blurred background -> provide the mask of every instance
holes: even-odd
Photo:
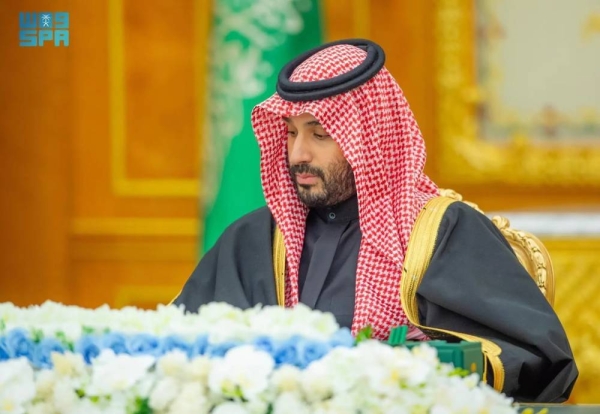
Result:
[[[442,187],[454,189],[488,213],[509,216],[514,227],[529,230],[541,238],[551,252],[556,274],[556,309],[569,334],[581,373],[572,402],[600,402],[600,302],[596,299],[600,293],[600,0],[346,0],[0,0],[0,189],[0,300],[25,306],[49,299],[89,307],[101,305],[151,307],[168,302],[177,294],[201,256],[231,221],[264,203],[260,188],[257,147],[249,124],[250,108],[274,92],[275,77],[282,65],[297,54],[326,41],[359,36],[381,43],[387,54],[386,66],[404,89],[429,148],[426,172]],[[26,28],[21,13],[35,13],[42,27],[41,14],[50,14],[50,28]]]

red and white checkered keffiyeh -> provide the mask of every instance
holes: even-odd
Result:
[[[304,102],[288,102],[276,94],[254,108],[252,115],[252,122],[261,152],[261,178],[267,204],[283,234],[287,255],[286,306],[291,307],[299,303],[298,276],[308,210],[299,199],[290,176],[287,160],[287,128],[282,118],[308,113],[312,114],[337,143],[353,170],[355,177],[359,210],[359,221],[362,237],[357,266],[355,302],[355,311],[352,328],[354,334],[367,325],[372,325],[374,338],[386,339],[392,326],[409,323],[400,303],[400,281],[403,262],[410,234],[418,213],[427,201],[438,193],[437,187],[423,172],[426,155],[424,142],[416,121],[400,88],[385,66],[371,79],[361,86],[348,92],[321,100]],[[366,57],[366,51],[350,45],[336,45],[316,53],[295,69],[290,80],[296,82],[316,81],[331,78],[346,72],[359,65]]]

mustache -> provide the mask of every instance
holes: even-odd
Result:
[[[298,164],[291,166],[289,170],[293,180],[295,181],[295,174],[308,174],[316,176],[320,178],[325,182],[325,175],[323,170],[319,168],[311,166],[308,164]]]

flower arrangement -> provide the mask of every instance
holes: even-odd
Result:
[[[424,344],[411,350],[366,339],[357,343],[347,329],[340,329],[332,315],[311,310],[301,305],[293,309],[269,307],[240,310],[225,304],[212,304],[201,307],[198,314],[185,314],[182,308],[161,306],[155,312],[129,308],[114,310],[107,307],[90,310],[48,302],[39,307],[19,308],[11,304],[0,304],[0,411],[15,413],[194,413],[228,414],[331,413],[488,413],[493,414],[516,413],[511,400],[479,381],[477,375],[464,376],[450,365],[440,363],[433,348]]]

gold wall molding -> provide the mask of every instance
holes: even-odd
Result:
[[[576,403],[600,403],[600,395],[598,391],[600,387],[600,331],[598,327],[600,320],[600,302],[596,300],[600,293],[600,242],[600,238],[549,238],[541,239],[550,252],[554,268],[556,287],[556,299],[554,307],[568,335],[580,373],[578,380],[573,391],[570,401]]]
[[[116,241],[112,236],[108,241],[104,238],[76,238],[70,241],[70,259],[75,262],[94,262],[98,263],[115,262],[135,263],[146,262],[161,262],[165,263],[176,262],[185,262],[194,263],[198,261],[197,248],[197,239],[193,237],[169,237],[137,240],[120,238]]]
[[[181,290],[181,286],[179,285],[151,286],[127,285],[125,286],[119,286],[115,296],[114,307],[119,308],[126,306],[136,306],[147,305],[143,307],[155,309],[158,304],[168,305]]]
[[[437,106],[436,121],[439,136],[438,169],[448,185],[504,183],[517,186],[560,185],[564,186],[585,185],[600,188],[600,145],[571,145],[546,143],[539,145],[529,140],[526,136],[515,134],[507,143],[499,144],[483,140],[479,133],[476,111],[477,105],[482,100],[482,91],[477,84],[474,61],[476,54],[474,12],[474,0],[437,0],[435,11],[435,59]]]
[[[354,36],[357,38],[370,38],[370,21],[371,17],[370,8],[370,0],[352,0],[353,20],[353,24]]]
[[[131,197],[182,197],[197,198],[200,194],[200,188],[199,177],[180,179],[133,179],[126,176],[126,103],[125,88],[123,0],[108,0],[108,17],[109,89],[109,104],[111,157],[110,162],[111,182],[115,195]],[[196,108],[199,114],[203,114],[205,102],[204,88],[206,71],[208,28],[210,23],[209,2],[202,0],[194,0],[195,51],[196,73],[195,77],[196,93]],[[197,116],[198,140],[202,139],[199,131],[203,131],[204,116]],[[197,155],[200,156],[200,148]]]
[[[188,236],[197,237],[199,232],[199,220],[186,218],[141,218],[137,217],[129,218],[78,218],[71,220],[70,227],[70,233],[74,236],[88,236],[92,235],[97,236]]]

